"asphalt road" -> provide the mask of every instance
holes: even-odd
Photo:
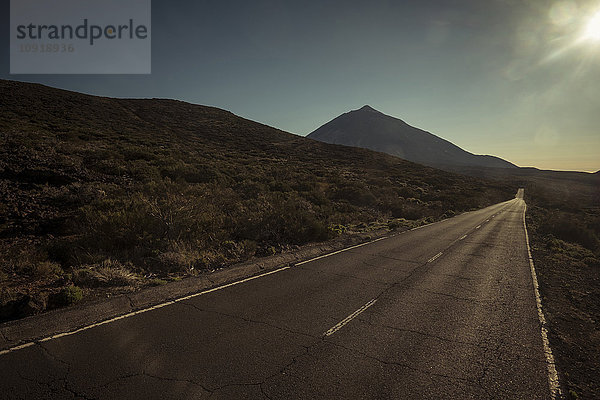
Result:
[[[204,399],[546,399],[551,397],[523,225],[524,200],[516,199],[296,266],[68,336],[42,342],[0,356],[0,398],[49,399]]]

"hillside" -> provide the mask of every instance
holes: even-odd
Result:
[[[494,156],[484,155],[475,155],[466,151],[444,139],[422,130],[411,126],[401,120],[382,113],[367,105],[359,109],[341,115],[310,133],[307,137],[324,142],[365,148],[390,154],[413,162],[445,169],[451,169],[458,167],[516,168],[513,164]]]
[[[143,286],[219,268],[237,262],[290,249],[294,246],[378,228],[403,229],[511,198],[517,190],[513,187],[440,171],[376,152],[320,143],[241,118],[227,111],[171,100],[102,98],[26,83],[0,80],[0,320],[14,318],[71,303],[83,297],[118,290],[134,290]]]

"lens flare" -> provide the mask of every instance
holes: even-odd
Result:
[[[600,40],[600,11],[599,11],[594,15],[592,16],[587,25],[585,33],[585,38],[595,40]]]

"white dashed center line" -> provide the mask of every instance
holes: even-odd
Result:
[[[434,261],[438,258],[444,253],[440,252],[428,260],[428,263],[430,263]]]
[[[378,299],[372,299],[360,308],[351,314],[334,326],[324,333],[324,336],[329,336],[333,334],[339,330],[344,326],[363,312],[373,305]]]

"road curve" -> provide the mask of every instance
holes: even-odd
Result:
[[[193,297],[144,313],[0,355],[0,398],[7,399],[264,399],[551,399],[546,360],[543,348],[523,222],[524,204],[522,191],[512,200],[301,264],[262,277]]]

